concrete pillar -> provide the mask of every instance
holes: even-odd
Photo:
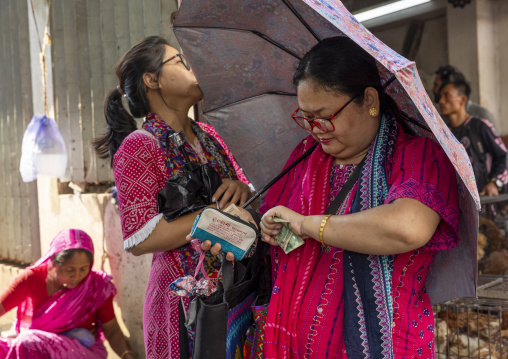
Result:
[[[472,90],[471,99],[475,102],[485,107],[494,114],[496,127],[500,130],[501,134],[507,130],[508,126],[502,124],[501,103],[501,82],[499,74],[499,68],[502,54],[499,53],[499,42],[502,41],[498,29],[505,20],[507,15],[499,12],[502,6],[498,2],[490,0],[472,0],[471,4],[461,8],[454,8],[451,4],[447,4],[447,19],[449,54],[449,64],[454,65],[462,71],[470,82]]]
[[[478,46],[478,102],[494,114],[495,118],[495,124],[500,130],[500,86],[499,75],[498,71],[499,67],[497,49],[498,39],[495,35],[497,25],[494,17],[495,7],[494,3],[490,0],[477,0],[476,6],[477,16]]]
[[[496,80],[499,84],[499,103],[495,114],[501,124],[500,133],[507,136],[508,132],[508,101],[505,100],[508,98],[508,36],[506,35],[508,32],[508,1],[498,1],[494,4],[495,8],[494,14],[495,28],[495,37],[497,40],[496,52],[497,56],[496,67]]]
[[[477,13],[476,9],[478,0],[472,0],[471,4],[467,5],[463,8],[454,8],[451,4],[447,4],[447,30],[449,51],[449,64],[455,66],[463,72],[470,83],[473,90],[472,95],[472,100],[478,103],[479,99],[478,87],[479,69],[478,42],[478,32]]]

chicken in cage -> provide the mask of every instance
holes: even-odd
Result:
[[[480,299],[464,298],[450,301],[434,306],[435,330],[434,329],[436,359],[451,358],[475,358],[508,359],[508,278],[492,276],[479,276],[479,291]]]

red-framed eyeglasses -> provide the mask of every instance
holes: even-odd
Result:
[[[336,112],[332,115],[328,117],[318,117],[311,119],[304,116],[299,116],[295,115],[301,110],[298,107],[295,112],[291,116],[296,123],[302,128],[308,131],[312,131],[315,125],[320,131],[326,132],[333,132],[335,129],[334,125],[332,121],[343,109],[353,101],[357,97],[353,97]]]
[[[178,57],[179,58],[181,63],[185,66],[186,69],[190,71],[190,67],[184,55],[179,53],[172,57],[162,62],[161,66],[163,66],[165,64]]]

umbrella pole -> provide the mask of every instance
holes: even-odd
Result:
[[[278,175],[267,184],[241,207],[245,209],[247,207],[255,200],[267,190],[281,178],[291,170],[306,157],[316,148],[319,143],[316,143],[310,148],[301,156],[294,162]]]

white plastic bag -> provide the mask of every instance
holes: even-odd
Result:
[[[59,131],[58,126],[54,120],[43,115],[34,115],[25,132],[22,144],[22,151],[20,163],[20,172],[24,182],[29,182],[35,180],[38,175],[45,175],[58,178],[62,178],[65,174],[67,163],[67,158],[66,147],[62,136]]]

